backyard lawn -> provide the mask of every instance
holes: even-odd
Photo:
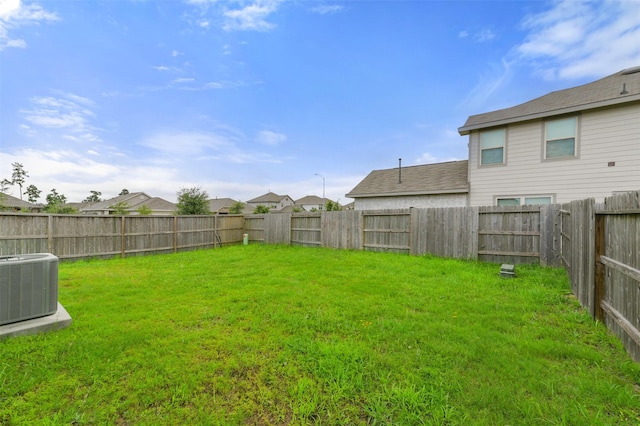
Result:
[[[72,327],[43,335],[10,338],[0,342],[0,425],[195,425],[368,424],[395,425],[640,424],[640,368],[602,324],[593,321],[572,296],[564,270],[517,265],[517,279],[499,278],[499,265],[417,256],[254,244],[168,255],[60,263],[59,299],[73,318]]]

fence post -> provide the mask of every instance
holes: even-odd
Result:
[[[595,265],[594,288],[594,298],[593,317],[597,320],[603,322],[604,320],[604,313],[601,304],[605,297],[605,267],[601,260],[601,256],[605,256],[605,215],[596,213],[595,216]]]
[[[125,258],[126,256],[126,238],[125,221],[125,217],[123,214],[121,217],[121,258]]]
[[[53,245],[54,247],[53,240],[53,215],[49,213],[48,217],[47,242],[48,253],[53,253]]]
[[[177,221],[178,223],[178,217],[176,216],[174,216],[173,221],[174,228],[173,237],[173,252],[176,253],[177,253],[178,240],[178,226]]]

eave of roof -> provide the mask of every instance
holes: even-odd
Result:
[[[359,194],[349,193],[344,196],[351,198],[360,198],[383,197],[412,196],[431,195],[454,194],[465,194],[469,192],[469,188],[467,184],[467,186],[463,188],[450,189],[444,190],[430,191],[396,192],[374,193],[357,193]]]
[[[480,114],[469,116],[464,125],[458,129],[459,135],[468,135],[471,131],[510,124],[594,109],[633,103],[640,101],[640,67],[626,69],[595,81],[579,86],[552,92],[529,101],[512,107]]]
[[[513,123],[534,120],[548,117],[555,116],[611,106],[640,101],[640,94],[628,96],[618,99],[614,99],[569,107],[550,110],[542,112],[514,117],[499,120],[489,121],[472,125],[460,127],[458,131],[461,136],[467,135],[472,131],[487,128],[507,125]]]

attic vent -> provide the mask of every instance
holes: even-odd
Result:
[[[640,66],[636,66],[638,67],[634,67],[626,69],[621,72],[622,75],[627,75],[636,73],[640,72]]]

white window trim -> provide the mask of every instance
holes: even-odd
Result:
[[[573,115],[557,117],[553,117],[542,121],[542,152],[541,154],[543,162],[550,161],[550,162],[577,159],[579,158],[580,137],[581,121],[581,115]],[[557,157],[547,158],[547,139],[546,135],[547,131],[547,122],[557,121],[571,118],[576,118],[576,124],[574,146],[574,155],[570,156]]]
[[[482,168],[491,167],[499,167],[507,165],[507,151],[508,131],[508,127],[499,127],[497,128],[485,129],[478,132],[478,166]],[[482,153],[483,152],[482,145],[482,132],[495,131],[496,130],[503,130],[504,132],[503,154],[502,163],[482,164]]]
[[[524,195],[520,194],[521,195],[502,195],[494,196],[494,202],[493,204],[497,206],[499,200],[508,199],[518,199],[519,202],[518,206],[531,205],[545,205],[543,204],[525,204],[527,198],[550,198],[550,204],[555,204],[555,194],[528,194]]]

